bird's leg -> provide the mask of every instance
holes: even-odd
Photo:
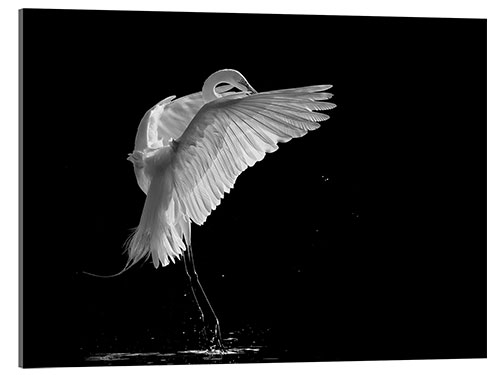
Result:
[[[193,254],[191,244],[186,251],[186,257],[188,260],[192,277],[193,277],[198,289],[201,293],[200,298],[208,307],[212,317],[214,326],[212,330],[209,326],[210,337],[209,341],[210,349],[214,349],[223,350],[220,326],[219,321],[199,280],[195,267]]]
[[[188,264],[190,261],[186,255],[184,258],[184,265],[186,273],[192,293],[193,296],[196,304],[200,313],[200,317],[202,322],[202,331],[203,345],[205,345],[205,343],[209,341],[207,335],[206,329],[206,325],[203,311],[197,297],[193,284],[191,275]]]

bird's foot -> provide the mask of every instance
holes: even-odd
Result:
[[[133,153],[129,153],[128,156],[127,160],[132,162],[137,168],[143,168],[144,166],[144,153],[140,151],[135,150]]]
[[[208,346],[209,350],[212,351],[223,352],[225,349],[222,343],[221,333],[219,323],[217,322],[213,325],[209,325],[207,330],[209,335]]]

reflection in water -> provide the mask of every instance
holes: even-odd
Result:
[[[260,351],[260,347],[234,347],[221,350],[186,350],[173,353],[161,353],[157,352],[143,353],[110,353],[94,355],[86,358],[86,362],[92,362],[96,365],[100,366],[105,365],[147,365],[170,364],[188,364],[211,363],[224,363],[251,362],[255,361],[257,353]]]
[[[82,366],[121,366],[146,365],[205,364],[258,363],[269,362],[292,361],[298,358],[297,353],[290,353],[289,348],[279,345],[271,338],[271,328],[257,328],[248,324],[237,330],[228,330],[227,337],[223,338],[224,349],[205,349],[194,342],[184,347],[185,337],[177,345],[173,342],[149,346],[145,345],[132,347],[118,346],[119,340],[110,345],[102,346],[98,350],[95,344],[93,350],[82,352]]]
[[[326,345],[322,342],[307,340],[308,345],[303,345],[303,341],[293,340],[289,335],[279,341],[269,328],[259,329],[248,325],[243,328],[228,332],[228,336],[223,339],[224,350],[216,349],[202,349],[198,346],[190,344],[186,345],[162,344],[151,346],[144,345],[132,347],[111,345],[97,349],[94,345],[94,350],[82,352],[80,366],[107,366],[162,365],[212,364],[253,363],[267,363],[286,362],[335,361],[340,360],[338,349],[330,345]]]

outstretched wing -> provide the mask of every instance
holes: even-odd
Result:
[[[278,148],[277,144],[287,142],[291,139],[303,136],[309,131],[319,128],[318,122],[327,120],[329,116],[315,111],[333,109],[335,104],[323,101],[331,98],[332,94],[325,92],[331,85],[319,85],[260,93],[248,96],[244,94],[236,94],[207,103],[196,115],[177,142],[176,155],[173,161],[173,205],[199,225],[203,224],[211,212],[219,205],[224,193],[228,193],[233,186],[237,177],[246,169],[264,158],[266,153],[274,152]]]

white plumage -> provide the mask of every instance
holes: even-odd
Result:
[[[233,188],[236,178],[246,169],[264,158],[266,153],[274,152],[280,143],[299,137],[319,127],[318,122],[328,119],[328,115],[316,112],[335,108],[334,104],[325,101],[333,96],[325,91],[331,85],[322,85],[257,93],[239,72],[225,69],[214,73],[206,80],[202,91],[174,100],[174,95],[166,98],[146,113],[139,126],[134,151],[129,158],[133,163],[138,184],[147,196],[139,224],[127,245],[129,258],[125,270],[142,259],[151,256],[155,267],[164,266],[180,258],[191,242],[191,221],[201,226],[210,214],[220,203],[223,196]],[[237,93],[228,91],[232,86],[242,91]],[[229,84],[220,88],[219,83]]]

